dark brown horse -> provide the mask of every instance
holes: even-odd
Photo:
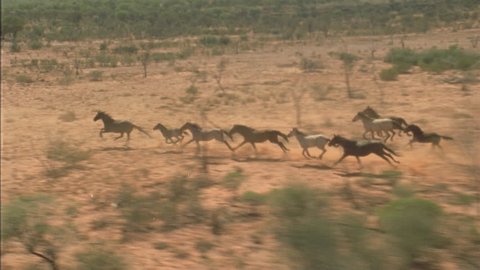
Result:
[[[115,138],[115,141],[123,137],[125,132],[127,135],[127,141],[131,140],[130,139],[130,134],[134,128],[145,134],[151,138],[150,134],[148,133],[142,128],[128,121],[120,120],[115,120],[108,114],[102,111],[98,111],[96,115],[93,120],[96,121],[101,119],[104,123],[104,127],[100,131],[99,136],[103,138],[103,133],[120,133],[120,136]]]
[[[433,147],[437,147],[441,148],[440,143],[441,139],[449,140],[453,140],[453,138],[452,137],[440,135],[436,133],[424,133],[418,125],[410,124],[412,125],[408,125],[405,131],[409,136],[411,131],[413,134],[413,139],[411,139],[409,143],[410,147],[412,147],[413,142],[426,143],[431,143]]]
[[[394,151],[386,146],[382,142],[368,141],[359,141],[349,140],[339,135],[335,135],[330,141],[328,145],[337,147],[340,146],[345,150],[342,156],[334,165],[335,165],[342,161],[345,157],[350,156],[355,156],[360,166],[361,166],[361,162],[359,158],[371,154],[375,154],[380,157],[386,161],[390,164],[393,165],[388,158],[392,160],[397,163],[399,163],[392,155],[398,156]]]
[[[287,135],[275,130],[256,130],[247,126],[243,125],[236,124],[232,128],[229,133],[230,137],[237,133],[243,136],[244,140],[236,147],[232,149],[235,150],[247,143],[250,143],[256,152],[258,152],[256,148],[255,143],[260,143],[264,142],[268,140],[272,143],[277,144],[281,148],[283,152],[289,151],[283,143],[279,141],[278,136],[283,137],[288,143],[288,139]]]
[[[188,134],[187,132],[183,132],[179,129],[169,129],[160,123],[159,123],[152,129],[155,130],[159,130],[162,134],[165,139],[166,144],[175,144],[178,142],[182,142],[184,138],[184,135]],[[174,141],[173,138],[177,140]]]
[[[216,129],[204,130],[198,125],[194,123],[186,122],[180,129],[181,133],[188,129],[192,135],[192,139],[183,145],[183,147],[195,141],[197,145],[197,149],[200,149],[199,141],[205,141],[216,140],[225,144],[229,149],[233,151],[232,147],[228,143],[225,138],[225,135],[231,139],[231,136],[224,130],[220,129]]]

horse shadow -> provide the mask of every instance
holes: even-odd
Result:
[[[293,167],[302,169],[303,168],[307,168],[321,170],[332,170],[333,168],[333,167],[326,165],[322,164],[318,165],[307,164],[304,164],[300,165],[290,165]]]
[[[135,150],[135,149],[128,146],[122,146],[124,147],[117,146],[119,147],[104,147],[99,150],[102,151],[130,151]]]
[[[280,162],[285,162],[286,160],[279,158],[274,158],[250,157],[245,158],[241,159],[237,157],[232,157],[232,160],[238,162],[273,162],[271,163]]]

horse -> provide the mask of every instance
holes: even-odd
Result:
[[[323,159],[322,158],[326,151],[325,147],[326,145],[330,140],[330,139],[323,135],[319,134],[311,135],[307,135],[296,128],[293,128],[287,136],[289,137],[294,136],[296,137],[300,145],[303,149],[302,153],[304,157],[309,158],[313,158],[310,154],[307,148],[316,147],[322,150],[322,152],[319,156],[319,159]]]
[[[183,132],[179,129],[169,129],[160,123],[159,123],[152,129],[155,130],[159,130],[165,139],[166,144],[175,144],[178,142],[182,142],[184,138],[184,135],[188,134],[187,132]],[[173,141],[172,137],[176,139],[176,141]]]
[[[393,165],[388,158],[399,164],[400,162],[394,159],[393,155],[398,156],[394,151],[386,146],[382,142],[368,141],[356,141],[347,139],[339,135],[334,135],[328,144],[329,146],[333,146],[338,147],[339,145],[343,147],[344,152],[340,159],[333,164],[336,165],[342,161],[345,157],[350,156],[355,156],[360,166],[362,166],[361,162],[359,158],[373,153],[380,157],[386,161],[393,166]]]
[[[229,132],[229,135],[232,136],[237,133],[243,136],[244,139],[242,143],[232,149],[235,150],[249,142],[257,153],[257,149],[254,143],[260,143],[264,142],[268,140],[272,143],[277,144],[282,150],[285,153],[290,150],[281,142],[280,142],[278,138],[279,136],[283,138],[288,142],[288,136],[284,134],[279,131],[273,130],[256,130],[250,127],[243,125],[235,124]]]
[[[354,122],[358,120],[362,121],[365,131],[363,137],[367,140],[366,135],[369,131],[372,135],[372,139],[375,139],[374,132],[380,134],[384,131],[387,135],[384,141],[386,142],[390,137],[393,142],[393,138],[395,134],[393,128],[401,128],[398,123],[395,122],[391,119],[383,118],[385,119],[375,119],[370,117],[362,112],[358,112],[352,120]],[[391,138],[390,136],[390,132],[392,132]]]
[[[395,128],[399,129],[401,131],[408,126],[408,124],[405,120],[404,118],[400,117],[393,116],[385,117],[381,117],[372,107],[368,106],[362,111],[362,112],[366,114],[372,118],[377,119],[382,118],[386,118],[390,119],[398,124]],[[398,135],[401,136],[401,132],[399,132]],[[400,128],[397,127],[400,126]]]
[[[440,143],[441,139],[449,140],[453,140],[453,138],[452,137],[440,135],[436,133],[424,133],[421,128],[414,124],[409,124],[405,130],[405,131],[409,136],[411,131],[413,134],[413,139],[410,140],[408,144],[411,148],[413,143],[413,142],[426,143],[431,143],[433,149],[433,147],[437,147],[442,148],[439,143]]]
[[[179,129],[182,133],[186,130],[190,131],[192,135],[192,139],[183,145],[182,148],[194,141],[197,145],[197,149],[201,148],[200,147],[199,141],[205,141],[216,140],[223,143],[232,151],[233,151],[232,147],[228,143],[224,137],[225,135],[231,139],[232,139],[228,132],[224,130],[220,129],[216,129],[204,130],[197,124],[189,122],[187,122]]]
[[[120,136],[115,138],[115,141],[123,137],[125,132],[127,135],[127,143],[130,139],[130,134],[134,128],[145,134],[151,138],[151,135],[142,128],[128,121],[122,120],[117,120],[113,119],[110,115],[102,111],[98,111],[96,115],[93,120],[96,121],[101,119],[104,124],[104,128],[100,129],[99,136],[103,139],[103,133],[120,133]]]

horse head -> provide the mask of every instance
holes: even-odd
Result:
[[[291,137],[298,133],[298,128],[295,127],[293,128],[292,129],[287,135],[287,137]]]
[[[340,139],[341,141],[341,136],[335,134],[331,137],[333,138],[329,141],[328,146],[331,146],[338,147],[339,143]]]
[[[96,121],[103,118],[105,114],[105,112],[101,111],[96,111],[97,113],[93,119],[93,121]]]

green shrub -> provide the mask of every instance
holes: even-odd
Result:
[[[35,194],[37,195],[23,196],[15,199],[2,206],[2,227],[1,234],[2,242],[12,239],[19,241],[28,253],[43,259],[53,270],[57,266],[58,252],[61,246],[65,244],[65,237],[68,233],[62,227],[53,225],[48,222],[52,219],[53,199],[43,194]]]
[[[380,73],[380,79],[384,81],[393,81],[397,80],[398,76],[398,72],[396,68],[395,67],[391,67],[393,68],[383,69]]]
[[[31,83],[35,82],[34,81],[30,76],[22,74],[22,75],[15,76],[17,77],[15,78],[17,83],[27,84]]]
[[[390,63],[394,65],[398,65],[402,67],[402,69],[408,69],[412,66],[417,65],[418,54],[414,51],[410,49],[396,48],[394,48],[389,51],[385,57],[384,61],[388,63]]]
[[[39,40],[37,39],[32,40],[29,44],[29,47],[33,50],[38,50],[42,48],[43,47],[43,43]]]
[[[206,240],[201,239],[197,241],[195,245],[196,250],[197,250],[201,253],[205,253],[212,249],[214,246],[214,244]]]
[[[441,207],[430,201],[416,198],[403,198],[391,202],[380,210],[379,215],[381,225],[386,231],[390,235],[394,237],[399,248],[406,254],[408,259],[412,262],[417,257],[424,248],[434,245],[435,241],[439,239],[436,229],[442,213]]]
[[[136,54],[138,52],[138,48],[137,47],[132,45],[133,46],[119,46],[113,49],[113,52],[117,54]]]
[[[128,269],[127,265],[124,259],[118,255],[112,250],[102,247],[95,246],[90,248],[86,251],[81,252],[75,255],[78,261],[78,265],[76,269],[81,270],[121,270]]]
[[[256,206],[265,204],[267,200],[267,196],[263,194],[257,193],[252,191],[248,191],[246,192],[241,195],[240,200],[251,205],[252,205]]]
[[[221,37],[213,36],[204,36],[199,39],[199,43],[204,46],[208,47],[219,46],[225,46],[230,44],[231,43],[231,39],[229,37],[225,36],[219,36]]]
[[[291,185],[284,188],[272,191],[270,195],[270,205],[273,213],[278,219],[278,226],[275,227],[275,234],[279,240],[290,248],[293,261],[297,262],[302,265],[301,269],[339,269],[338,258],[337,243],[334,226],[327,218],[322,215],[324,209],[323,202],[319,197],[318,192],[304,185]]]
[[[88,78],[89,76],[90,81],[102,81],[103,79],[103,71],[95,70],[93,71],[92,71],[88,73]]]
[[[384,59],[385,62],[392,63],[396,69],[398,73],[406,73],[413,66],[419,66],[424,70],[434,72],[441,72],[454,69],[459,70],[467,70],[480,68],[480,53],[465,50],[457,46],[452,46],[447,49],[432,48],[421,52],[416,52],[410,49],[403,49],[397,48],[391,49]]]
[[[77,118],[74,112],[72,111],[68,111],[64,113],[59,116],[59,118],[61,121],[68,122],[72,122],[76,120],[77,120]]]
[[[84,160],[87,160],[91,155],[90,151],[81,150],[74,146],[60,139],[56,139],[58,140],[53,140],[49,142],[47,150],[47,158],[52,160],[64,162],[68,164],[74,164]]]
[[[231,190],[235,190],[239,188],[241,184],[245,179],[246,178],[241,168],[236,168],[234,171],[230,172],[226,175],[224,176],[222,184],[224,187]]]
[[[303,57],[300,62],[300,68],[305,72],[313,72],[323,68],[324,67],[322,63],[319,59],[311,59],[304,57]]]
[[[284,188],[272,191],[269,196],[269,203],[275,216],[288,220],[295,220],[310,216],[315,216],[319,209],[322,207],[323,203],[319,198],[317,191],[310,188],[304,185],[291,185]]]
[[[185,91],[188,95],[192,95],[194,96],[198,94],[198,88],[194,85],[192,85],[188,87]]]
[[[446,70],[456,69],[459,70],[465,70],[476,69],[480,68],[480,53],[472,52],[467,51],[456,46],[452,46],[447,49],[441,49],[433,48],[423,52],[420,54],[418,62],[420,67],[425,70],[435,72],[442,72]]]

